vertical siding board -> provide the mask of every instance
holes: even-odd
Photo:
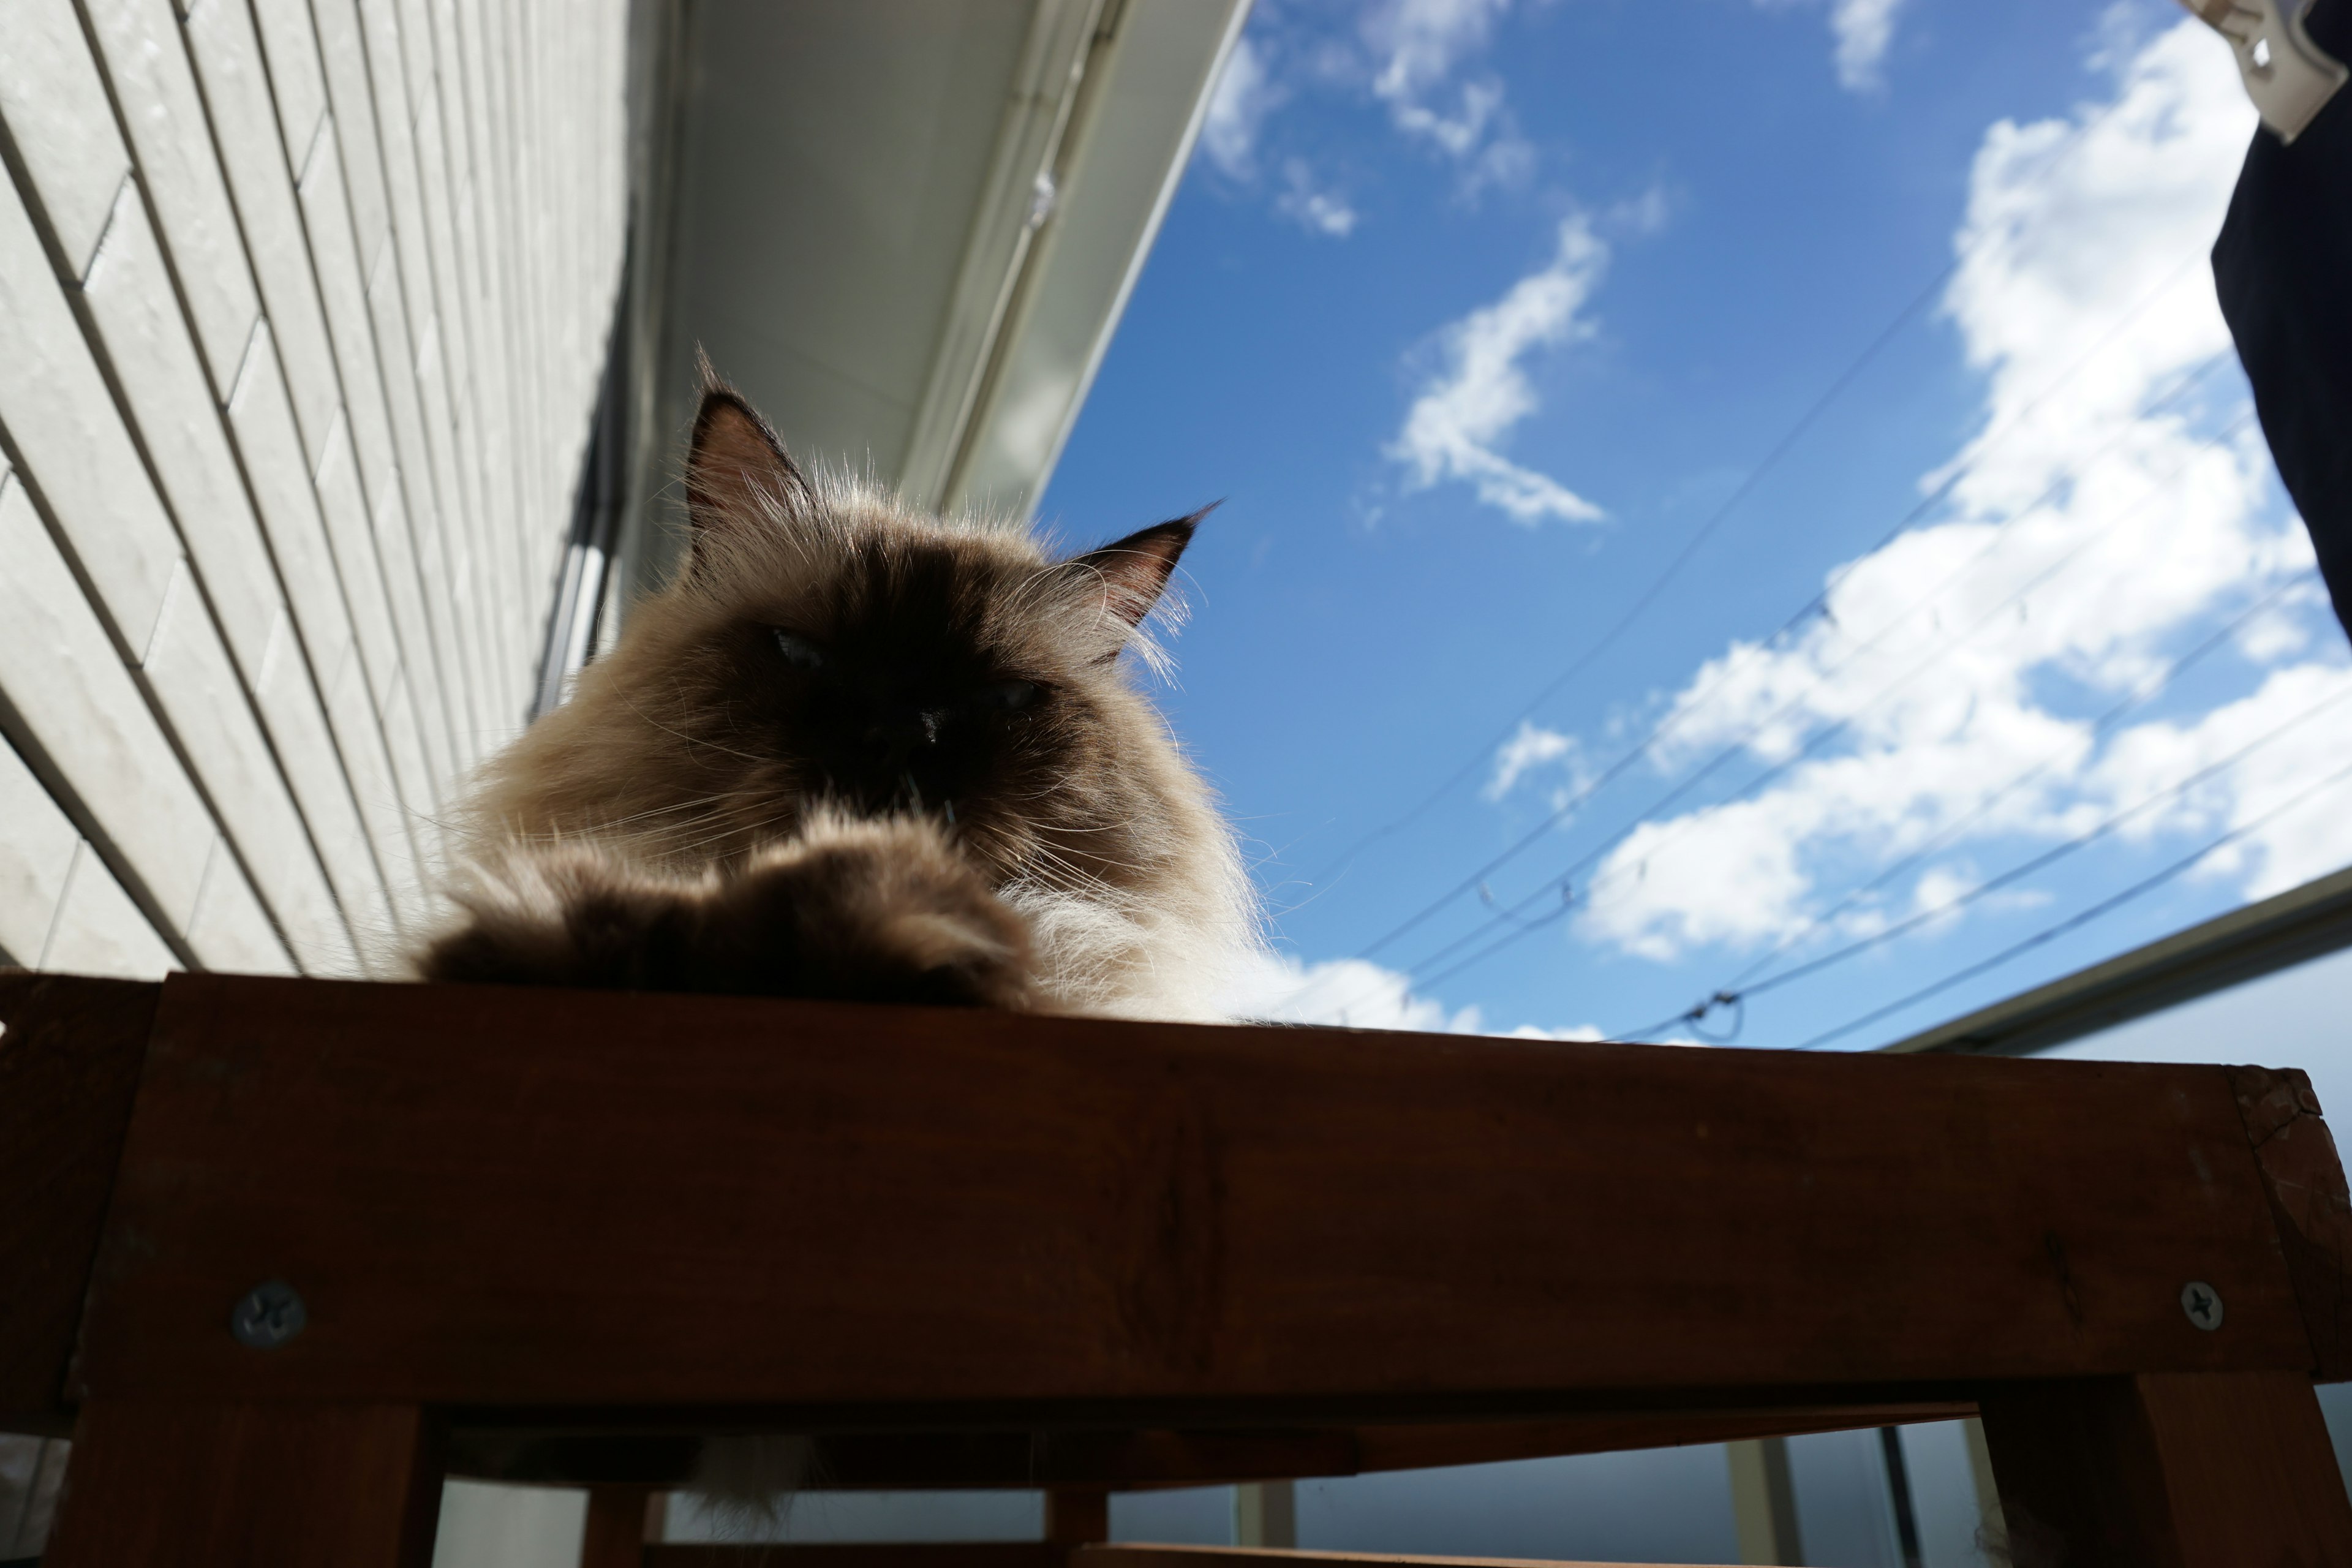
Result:
[[[36,966],[47,944],[80,838],[71,823],[6,742],[0,739],[0,961],[26,967]]]
[[[135,189],[125,188],[115,221],[82,289],[83,300],[152,459],[165,496],[237,660],[248,671],[257,668],[267,631],[281,600],[276,572],[251,508],[198,352],[173,296],[161,249]]]
[[[385,709],[384,724],[391,761],[403,807],[410,821],[411,836],[420,854],[420,870],[428,873],[438,834],[436,819],[440,799],[425,750],[416,738],[429,731],[418,721],[404,673],[396,682]],[[429,874],[423,879],[428,888],[431,884]]]
[[[303,820],[250,706],[247,689],[232,665],[192,580],[181,580],[142,673],[172,721],[186,752],[266,903],[299,952],[340,969],[350,951],[350,939]]]
[[[411,536],[395,496],[388,496],[378,510],[373,528],[401,643],[409,652],[395,673],[395,688],[408,689],[426,763],[436,782],[452,777],[446,722],[435,670],[437,659]],[[386,707],[386,724],[393,723]]]
[[[12,180],[0,183],[0,424],[19,474],[39,489],[97,592],[117,635],[132,658],[144,650],[180,551],[179,543],[117,414],[109,391]]]
[[[507,230],[509,274],[514,285],[509,329],[515,353],[514,399],[516,411],[510,460],[520,511],[528,519],[542,519],[549,503],[540,460],[548,413],[543,346],[537,323],[544,303],[544,276],[532,238],[534,216],[545,195],[532,179],[516,99],[515,6],[496,5],[483,32],[487,37],[483,65],[487,91],[499,132],[500,151],[496,163]],[[478,16],[478,2],[468,5]]]
[[[283,942],[273,927],[226,842],[217,840],[189,935],[189,943],[205,968],[247,973],[289,974],[298,972]]]
[[[381,506],[399,483],[382,371],[367,308],[355,234],[346,195],[344,165],[336,122],[330,121],[302,174],[298,189],[332,345],[339,364],[352,441],[371,507]]]
[[[494,156],[488,139],[481,62],[469,55],[455,0],[436,0],[433,20],[446,110],[451,123],[450,143],[464,176],[458,202],[460,248],[467,258],[467,285],[473,302],[478,370],[484,377],[480,392],[486,519],[508,542],[507,549],[520,567],[518,542],[529,514],[520,505],[514,487],[512,370],[517,357],[509,327],[509,292],[503,283],[501,236],[490,197]],[[528,571],[514,571],[513,581],[528,588]]]
[[[257,27],[289,158],[299,161],[312,143],[328,113],[327,93],[306,0],[252,0],[254,18]]]
[[[373,701],[382,701],[401,662],[401,653],[348,426],[339,416],[316,479],[318,500]]]
[[[287,144],[280,137],[251,16],[243,0],[202,0],[193,8],[186,33],[262,296],[310,470],[320,463],[341,396],[289,168]],[[297,156],[309,153],[307,139]]]
[[[420,97],[425,108],[416,123],[413,146],[418,162],[418,186],[437,311],[420,353],[420,372],[425,374],[429,352],[438,349],[438,386],[428,373],[425,382],[427,410],[433,411],[436,437],[446,449],[446,471],[455,497],[460,536],[453,563],[467,575],[470,592],[480,613],[482,667],[478,672],[492,713],[503,715],[513,704],[508,677],[509,640],[493,610],[501,599],[494,542],[487,536],[482,504],[468,329],[449,216],[446,163],[436,90],[429,80]],[[497,743],[501,729],[495,723],[485,743]],[[446,401],[436,409],[436,395]]]
[[[344,195],[345,160],[339,156],[337,127],[332,121],[301,183],[301,195],[332,333],[342,368],[353,448],[370,509],[376,552],[404,664],[420,667],[416,683],[433,702],[431,722],[446,727],[446,716],[440,709],[441,680],[435,671],[443,656],[433,641],[416,574],[415,531],[424,526],[423,517],[412,515],[413,491],[431,482],[422,468],[403,471],[385,390],[385,362],[381,358]]]
[[[485,630],[489,608],[483,604],[472,563],[474,552],[460,513],[454,508],[445,514],[446,575],[443,589],[469,654],[468,694],[473,730],[463,749],[476,755],[494,743],[499,710],[493,675],[494,642]],[[428,458],[434,467],[438,492],[451,495],[457,492],[456,455],[452,448],[452,417],[436,323],[428,325],[420,340],[417,378],[425,420]]]
[[[353,635],[303,450],[273,347],[269,323],[257,325],[253,345],[229,401],[228,417],[290,605],[315,669],[335,669]]]
[[[450,596],[443,523],[425,434],[425,421],[412,359],[395,248],[387,237],[368,285],[368,300],[386,361],[386,390],[412,523],[412,536],[424,599],[431,619],[445,708],[444,718],[458,768],[469,765],[473,757],[467,742],[472,732],[470,658]],[[398,344],[404,357],[394,364],[389,345]]]
[[[498,294],[490,280],[489,237],[479,205],[484,160],[472,110],[474,93],[461,54],[453,5],[440,0],[436,5],[415,7],[431,30],[440,68],[435,95],[442,125],[462,301],[468,323],[467,340],[472,378],[478,513],[505,603],[517,607],[529,601],[516,541],[519,517],[506,478],[510,468],[507,429],[510,408],[504,373],[510,358],[500,326]],[[520,709],[530,674],[519,667],[529,639],[524,616],[509,612],[499,618],[508,630],[509,709]]]
[[[387,889],[391,915],[397,928],[405,928],[418,912],[421,897],[418,858],[375,708],[356,659],[347,659],[329,693],[328,710],[348,766],[351,789]]]
[[[381,151],[375,127],[373,91],[353,0],[317,0],[311,13],[343,161],[344,182],[351,206],[357,254],[362,258],[373,257],[388,234],[391,221]]]
[[[226,402],[261,306],[170,0],[84,0],[132,148],[180,281],[216,399]]]
[[[7,14],[5,47],[0,47],[0,116],[70,269],[78,277],[88,268],[113,205],[116,192],[130,173],[130,161],[71,0],[13,0]]]
[[[410,321],[420,328],[434,316],[425,223],[397,31],[387,0],[358,0],[361,37],[375,110],[374,123],[389,203],[390,228],[399,257],[404,306]]]
[[[153,981],[177,966],[173,954],[89,845],[79,844],[50,935],[37,963],[40,967],[71,973]]]
[[[280,761],[307,821],[347,925],[362,950],[392,929],[384,887],[319,696],[290,625],[282,619],[273,632],[270,651],[254,695],[272,736],[278,739]]]
[[[14,744],[45,758],[144,886],[159,913],[183,933],[193,910],[215,825],[184,774],[136,684],[45,529],[24,486],[13,477],[0,481],[0,624],[10,631],[0,642],[0,691],[5,691]]]

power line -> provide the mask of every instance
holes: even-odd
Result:
[[[1822,392],[1615,622],[1514,713],[1498,732],[1409,810],[1361,837],[1307,880],[1318,887],[1348,867],[1369,846],[1409,827],[1485,764],[1488,757],[1526,720],[1611,648],[1659,599],[1699,550],[1858,376],[1978,251],[1985,242],[1982,238],[1957,252]],[[2122,108],[2120,97],[2073,129],[2065,144],[2045,165],[2039,180],[2046,184],[2098,127]],[[1862,558],[1876,552],[1950,492],[1973,465],[1972,459],[1926,499]],[[2101,349],[2109,340],[2102,338],[2002,430],[2003,436]],[[1825,604],[1835,580],[1762,645],[1776,641]],[[2179,279],[2176,272],[2131,310],[2114,330],[2119,331]]]
[[[2009,514],[1978,552],[1948,572],[1869,638],[1846,651],[1770,713],[1757,721],[1603,842],[1516,904],[1503,909],[1469,932],[1407,968],[1414,974],[1481,937],[1600,860],[1745,750],[1760,735],[1798,710],[1837,672],[1877,645],[1998,548],[2001,532],[2021,518],[2033,514],[2077,476],[2064,472],[2034,500]],[[1730,800],[1745,798],[1797,765],[1852,726],[1864,715],[1930,668],[2106,538],[2096,531],[2013,591],[1964,631],[1945,640],[1933,653],[1881,690],[1862,708],[1811,735],[1801,748],[1744,785]],[[1553,813],[1534,831],[1480,869],[1480,879],[1538,838],[1612,778],[1650,751],[1669,726],[1663,725],[1606,775]],[[2243,415],[2228,428],[2201,443],[2158,484],[2168,483],[2200,456],[2231,438],[2251,417]],[[1486,948],[1471,959],[1423,982],[1432,985],[1506,948],[1528,932],[1525,929]],[[2147,411],[2153,412],[2182,395],[2210,371],[2214,360]],[[2128,430],[2112,436],[2093,458],[2113,447]],[[1677,715],[1696,710],[1705,696]],[[1556,913],[1540,922],[1548,925],[1562,917]],[[1423,909],[1422,919],[1443,904]]]
[[[1725,985],[1711,992],[1706,999],[1669,1019],[1645,1028],[1647,1033],[1679,1022],[1696,1026],[1717,1007],[1743,1008],[1749,980],[1797,942],[1862,898],[1948,845],[2001,799],[2059,761],[2055,755],[2011,778],[1912,853],[1846,893],[1836,905],[1806,921]],[[2095,741],[2132,710],[2155,699],[2180,675],[2220,647],[2257,615],[2269,608],[2310,576],[2305,573],[2282,583],[2095,719],[2090,731]],[[1567,908],[1523,923],[1522,930],[1494,942],[1470,958],[1417,983],[1433,987],[1504,950],[1534,929],[1556,923],[1570,910]],[[1494,929],[1491,921],[1405,972],[1412,975]],[[1802,752],[1750,781],[1732,800],[1746,798],[1806,753]],[[1571,869],[1570,875],[1627,838],[1646,814]],[[1549,888],[1497,912],[1511,919]],[[1584,890],[1588,901],[1601,884]],[[1726,1040],[1739,1033],[1736,1025]]]
[[[1922,910],[1881,931],[1738,991],[1720,991],[1701,1005],[1612,1038],[1633,1038],[1701,1018],[1717,1006],[1737,1004],[1812,975],[1893,941],[2042,870],[2110,834],[2129,821],[2231,769],[2258,751],[2352,697],[2352,687],[2347,687],[2278,725],[2223,758],[2191,773],[2010,869],[1981,881],[1931,910]]]
[[[1355,954],[1368,959],[1423,923],[1549,835],[1551,830],[1637,763],[1680,724],[1698,710],[1732,679],[1742,662],[1780,644],[1790,632],[1827,608],[1837,589],[1848,576],[1947,499],[1998,443],[2023,426],[2026,420],[2173,286],[2200,257],[2192,257],[2141,298],[2114,326],[2012,417],[1979,445],[1976,456],[1958,467],[1871,546],[1831,574],[1823,587],[1768,637],[1727,663],[1697,698],[1668,713],[1634,749],[1622,754],[1521,837]],[[2012,511],[2000,526],[2003,528],[2053,499],[2089,462],[2109,450],[2134,427],[2126,423],[2084,460],[2063,471],[2032,504]],[[2189,394],[2223,362],[2217,355],[2185,374],[2180,383],[2134,417],[2157,413]],[[1916,609],[1991,551],[1992,542],[1940,580],[1910,608]],[[1866,650],[1901,624],[1898,616],[1845,658]],[[1810,693],[1846,661],[1843,658],[1806,689]],[[1474,771],[1493,749],[1491,745],[1466,767]],[[1532,704],[1513,720],[1514,727],[1534,710]],[[1514,732],[1507,727],[1495,744]],[[1458,772],[1446,789],[1466,774]],[[1546,696],[1564,682],[1555,682]]]
[[[2057,752],[2012,777],[1912,852],[1851,889],[1826,910],[1810,918],[1752,963],[1716,994],[1736,994],[1796,944],[1860,900],[1948,847],[2002,800],[2063,760]],[[2182,674],[2225,644],[2255,617],[2273,607],[2288,594],[2312,581],[2312,574],[2306,571],[2283,581],[2094,720],[2087,738],[2095,742],[2130,713],[2159,696]]]
[[[1793,1048],[1809,1051],[2003,964],[2031,950],[2083,927],[2185,873],[2214,852],[2246,837],[2328,789],[2352,778],[2352,764],[2317,782],[2262,816],[2223,834],[2192,853],[2077,914],[1916,992],[1814,1037]]]

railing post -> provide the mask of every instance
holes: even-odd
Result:
[[[415,1405],[177,1405],[100,1401],[85,1404],[77,1425],[66,1492],[44,1563],[54,1568],[429,1568],[443,1480],[437,1426],[427,1412]]]
[[[2312,1386],[2305,1377],[2290,1372],[2152,1374],[2003,1385],[1985,1390],[1980,1406],[2015,1568],[2230,1568],[2246,1563],[2352,1564],[2352,1510]]]

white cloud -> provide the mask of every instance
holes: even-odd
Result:
[[[1497,750],[1495,773],[1483,792],[1488,801],[1499,800],[1509,793],[1523,775],[1535,769],[1578,753],[1580,747],[1575,738],[1522,721],[1516,733]]]
[[[2237,645],[2308,662],[2273,669],[2257,692],[2189,718],[2130,721],[2102,735],[2086,717],[2147,682],[2199,635],[2310,563],[2301,527],[2268,502],[2266,457],[2235,393],[2215,401],[2228,340],[2200,261],[2226,205],[2252,120],[2230,57],[2198,23],[2184,22],[2118,62],[2113,107],[2086,107],[2071,121],[1991,127],[1976,159],[1947,311],[1986,387],[1983,428],[1929,484],[1954,481],[1942,516],[1832,574],[1828,615],[1777,646],[1732,645],[1671,699],[1679,718],[1659,757],[1675,773],[1728,745],[1786,769],[1748,795],[1646,823],[1601,863],[1576,929],[1587,939],[1664,961],[1711,943],[1751,948],[1802,931],[1874,872],[1948,838],[1953,853],[2000,838],[2061,840],[2174,784],[2351,679],[2333,637],[2320,650],[2258,620]],[[2171,805],[2133,820],[2132,835],[2210,835],[2251,822],[2352,752],[2352,702]],[[2352,858],[2352,812],[2283,816],[2203,868],[2259,895]],[[1838,913],[1837,928],[1854,932],[1913,911],[1894,888]],[[1933,857],[1909,887],[1931,904],[1973,876],[1960,861]]]
[[[1501,80],[1489,73],[1455,82],[1455,70],[1485,48],[1510,0],[1393,0],[1368,14],[1363,30],[1379,63],[1371,82],[1374,94],[1388,106],[1393,124],[1409,136],[1423,141],[1464,167],[1464,195],[1474,195],[1486,185],[1516,184],[1533,170],[1533,149],[1514,129]]]
[[[1470,483],[1481,500],[1531,528],[1547,519],[1591,522],[1605,515],[1600,508],[1542,473],[1514,464],[1496,449],[1511,429],[1537,410],[1539,401],[1521,363],[1532,351],[1587,338],[1593,330],[1581,312],[1607,265],[1609,251],[1582,216],[1563,221],[1555,255],[1545,267],[1516,282],[1500,299],[1455,322],[1443,333],[1446,365],[1421,389],[1387,455],[1409,469],[1409,489],[1426,489],[1445,479]]]
[[[1441,1003],[1414,993],[1406,975],[1359,958],[1306,964],[1289,954],[1264,953],[1234,983],[1220,1005],[1234,1016],[1279,1023],[1307,1024],[1431,1033],[1507,1035],[1528,1039],[1591,1040],[1601,1038],[1601,1030],[1589,1024],[1553,1029],[1524,1024],[1507,1031],[1486,1027],[1478,1006],[1471,1005],[1449,1012]]]
[[[1255,148],[1265,120],[1280,100],[1260,47],[1247,35],[1236,39],[1221,72],[1202,128],[1200,142],[1202,152],[1228,177],[1244,182],[1255,174]]]
[[[1832,59],[1840,84],[1851,92],[1870,93],[1882,89],[1884,61],[1894,41],[1897,16],[1908,0],[1828,0],[1828,22],[1832,42]],[[1756,0],[1760,7],[1775,10],[1790,9],[1797,0]]]
[[[1301,159],[1286,160],[1284,174],[1284,188],[1275,203],[1278,213],[1292,219],[1309,231],[1333,237],[1346,237],[1355,227],[1360,216],[1342,194],[1319,187],[1309,166]]]
[[[1884,59],[1893,41],[1895,17],[1906,0],[1832,0],[1830,25],[1834,43],[1834,61],[1840,83],[1851,91],[1873,91],[1883,85],[1882,69]]]
[[[1365,28],[1375,47],[1385,58],[1374,84],[1377,94],[1392,104],[1414,102],[1446,80],[1460,61],[1486,47],[1495,23],[1508,7],[1509,0],[1391,0],[1368,16]]]

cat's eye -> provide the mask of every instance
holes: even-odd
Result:
[[[1015,679],[994,683],[982,689],[976,697],[982,706],[999,711],[1016,712],[1029,709],[1035,704],[1042,693],[1039,686],[1030,681]]]
[[[773,632],[775,642],[786,663],[797,669],[812,671],[821,668],[827,662],[824,650],[808,639],[778,627]]]

